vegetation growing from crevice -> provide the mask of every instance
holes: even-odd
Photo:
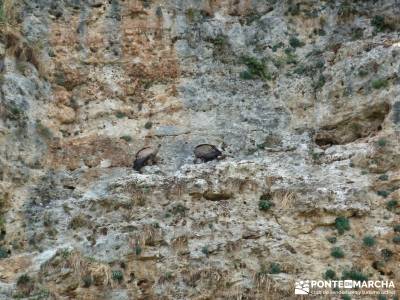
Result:
[[[258,78],[264,80],[269,80],[272,78],[268,71],[266,66],[264,62],[257,59],[258,58],[247,56],[243,56],[241,59],[242,63],[246,65],[247,66],[247,70],[242,72],[240,75],[241,78],[247,80],[252,79],[256,79]]]
[[[268,211],[273,205],[273,204],[269,195],[267,194],[263,194],[265,195],[261,195],[260,197],[258,206],[261,211]]]
[[[371,236],[367,235],[369,236],[365,236],[363,239],[363,244],[368,247],[371,247],[375,245],[376,243],[375,238]]]
[[[349,231],[350,229],[350,224],[348,218],[342,216],[335,218],[335,226],[339,234],[344,234],[345,231]]]
[[[343,250],[339,247],[333,247],[331,250],[331,256],[335,258],[343,258],[345,255]]]
[[[356,281],[366,281],[368,280],[368,276],[364,274],[360,271],[354,268],[353,268],[349,270],[344,270],[342,273],[342,279],[344,280],[348,280],[350,279]]]

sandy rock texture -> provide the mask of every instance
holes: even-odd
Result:
[[[294,299],[294,281],[301,279],[351,279],[392,280],[400,290],[400,3],[396,0],[354,1],[292,0],[2,0],[0,17],[0,299]],[[140,173],[131,169],[135,155],[142,147],[161,145],[156,164],[144,167]],[[194,147],[204,143],[215,145],[226,155],[225,159],[195,164]],[[352,299],[377,299],[373,296],[352,296]],[[325,299],[342,299],[336,295]]]

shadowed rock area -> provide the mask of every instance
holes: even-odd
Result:
[[[400,80],[399,2],[395,0],[362,1],[236,0],[1,0],[0,17],[0,299],[249,299],[299,299],[294,294],[295,281],[309,279],[390,280],[396,285],[388,299],[399,293],[400,213]],[[212,160],[195,161],[195,147],[203,144],[213,145],[219,151]],[[148,164],[135,171],[132,166],[139,150],[160,148]],[[379,296],[353,295],[351,299],[375,299]],[[341,299],[338,294],[326,299]]]

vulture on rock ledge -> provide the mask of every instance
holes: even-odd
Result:
[[[160,144],[156,147],[147,147],[143,148],[137,152],[135,160],[133,165],[133,169],[139,172],[143,167],[147,165],[154,164],[155,162],[156,156],[161,146]]]
[[[195,163],[199,160],[203,161],[201,162],[206,162],[211,161],[216,159],[220,159],[224,158],[221,151],[217,149],[218,148],[214,146],[209,144],[202,144],[195,147],[194,152],[196,158]]]

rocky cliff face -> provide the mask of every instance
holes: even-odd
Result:
[[[288,299],[293,297],[294,281],[299,279],[362,278],[394,280],[399,288],[400,198],[400,84],[399,2],[395,0],[358,1],[190,0],[3,0],[1,13],[0,205],[0,300],[15,297],[34,299]],[[135,153],[143,147],[161,144],[157,165],[144,167],[142,174],[131,170]],[[193,148],[202,142],[217,145],[228,157],[223,160],[194,165]]]

